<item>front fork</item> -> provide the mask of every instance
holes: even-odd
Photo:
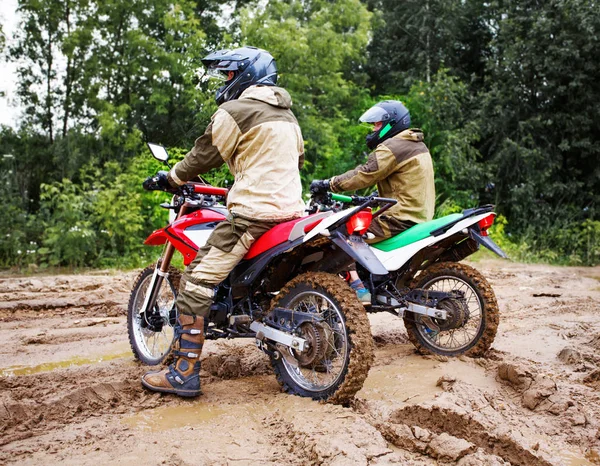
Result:
[[[153,308],[163,281],[168,275],[168,271],[175,249],[175,248],[171,242],[167,241],[161,258],[157,263],[142,306],[139,312],[140,315]],[[175,219],[176,220],[186,214],[187,208],[185,204],[180,207],[180,209]]]

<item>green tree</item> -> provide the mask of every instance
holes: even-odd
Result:
[[[424,132],[425,140],[433,159],[435,169],[437,205],[456,205],[463,208],[473,207],[479,203],[479,195],[485,185],[485,173],[483,167],[479,164],[481,156],[477,148],[480,132],[477,122],[470,119],[469,109],[476,104],[470,96],[468,86],[457,78],[448,74],[448,70],[442,69],[432,77],[430,83],[422,82],[414,83],[405,99],[400,97],[411,111],[411,118],[413,126],[421,128]]]
[[[375,12],[372,39],[369,45],[369,58],[366,67],[372,83],[378,93],[397,93],[407,91],[414,82],[419,81],[430,82],[437,71],[443,67],[467,82],[473,80],[479,84],[484,77],[486,62],[491,53],[490,42],[493,32],[489,25],[491,10],[488,3],[473,0],[367,0],[367,4]]]
[[[291,92],[294,102],[293,110],[298,118],[306,144],[306,166],[303,175],[308,179],[317,176],[327,176],[340,169],[348,168],[355,163],[357,154],[350,153],[355,144],[355,119],[360,102],[368,98],[366,90],[354,84],[350,79],[351,72],[365,62],[365,50],[369,37],[369,25],[370,15],[365,6],[358,0],[344,0],[333,2],[322,0],[274,0],[263,6],[248,7],[241,13],[239,42],[264,48],[276,58],[280,72],[280,84]]]
[[[17,34],[17,41],[10,51],[11,58],[18,60],[21,64],[18,68],[18,93],[22,104],[25,108],[26,124],[31,125],[34,131],[38,126],[44,131],[51,144],[55,139],[55,126],[57,122],[57,107],[61,106],[60,99],[61,92],[56,61],[64,35],[62,24],[64,9],[62,0],[52,0],[41,2],[37,0],[20,0],[17,12],[22,16],[22,22]]]
[[[488,62],[490,76],[487,85],[490,89],[482,97],[482,105],[479,117],[483,131],[483,152],[494,175],[497,188],[497,200],[514,231],[524,231],[534,226],[540,233],[557,226],[557,217],[564,226],[587,217],[598,218],[596,206],[600,200],[600,137],[597,130],[600,108],[597,103],[600,98],[600,66],[596,58],[600,53],[600,4],[583,0],[553,0],[548,2],[528,1],[497,2],[496,6],[501,12],[492,46],[497,51],[495,59]]]

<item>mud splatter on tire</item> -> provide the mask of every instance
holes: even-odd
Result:
[[[306,273],[295,278],[286,285],[272,302],[271,309],[280,305],[297,288],[304,286],[323,292],[330,296],[344,314],[350,346],[349,362],[342,376],[342,382],[332,387],[325,393],[319,394],[315,399],[323,399],[335,404],[347,404],[362,387],[374,358],[374,345],[370,330],[369,321],[363,306],[357,299],[355,294],[342,279],[337,276],[325,273]],[[298,394],[298,389],[292,385],[286,379],[285,369],[281,367],[281,362],[272,360],[272,364],[282,389],[289,393]]]
[[[404,316],[404,320],[410,341],[422,354],[436,353],[448,356],[466,355],[472,357],[481,357],[488,351],[495,338],[499,321],[499,313],[498,304],[492,287],[481,273],[466,264],[450,262],[443,262],[430,266],[411,283],[411,288],[420,288],[435,278],[445,276],[456,277],[470,285],[478,297],[482,305],[482,324],[478,333],[471,343],[464,349],[455,351],[439,349],[431,346],[418,331],[412,314]]]

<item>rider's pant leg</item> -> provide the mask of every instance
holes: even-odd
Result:
[[[381,215],[373,220],[367,231],[371,233],[376,237],[365,241],[371,245],[392,237],[410,228],[416,224],[410,221],[400,220],[393,217],[389,217],[385,215]]]
[[[196,257],[186,269],[182,277],[177,300],[178,311],[182,314],[203,316],[207,320],[213,300],[215,286],[222,282],[245,255],[250,247],[260,236],[277,224],[276,223],[255,221],[238,218],[233,219],[229,218],[218,225],[208,239],[207,244],[200,249]]]

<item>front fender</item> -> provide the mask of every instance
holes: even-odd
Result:
[[[167,236],[163,228],[156,230],[149,235],[144,242],[145,245],[150,245],[155,246],[165,244],[167,241]]]

